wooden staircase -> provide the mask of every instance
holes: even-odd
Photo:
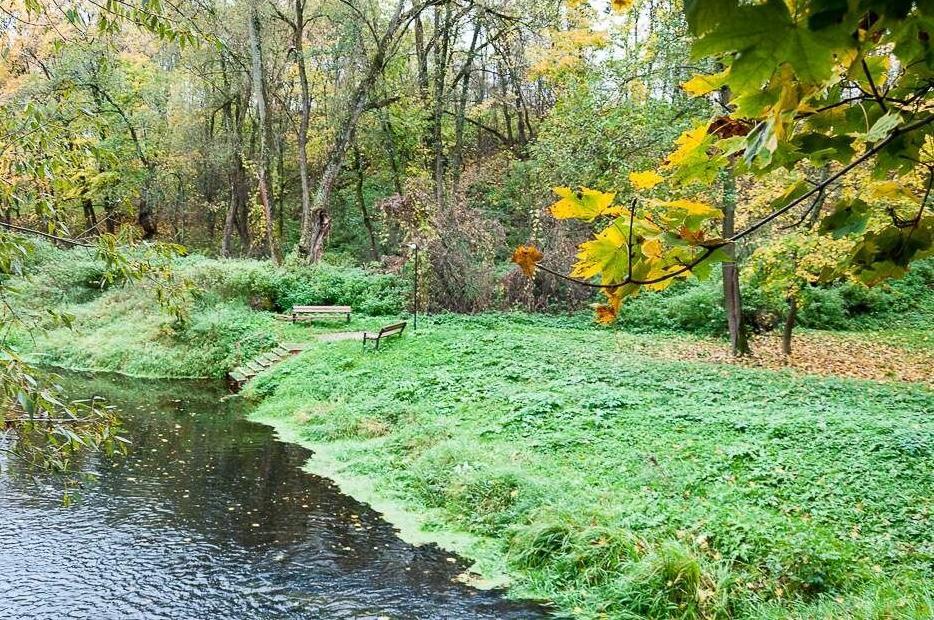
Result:
[[[279,345],[275,348],[260,355],[228,372],[228,377],[234,388],[239,389],[251,379],[289,357],[305,349],[307,345],[302,343],[287,343]]]

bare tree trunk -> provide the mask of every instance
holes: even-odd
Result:
[[[789,307],[784,324],[782,338],[782,352],[786,357],[792,354],[792,340],[793,332],[796,322],[798,308],[796,297],[789,297],[788,300]]]
[[[452,195],[458,194],[464,159],[463,155],[464,147],[464,133],[467,103],[471,78],[472,67],[476,53],[477,44],[481,28],[479,19],[475,25],[468,53],[461,71],[460,79],[462,79],[460,93],[455,114],[455,143],[453,152],[452,171]]]
[[[443,209],[446,202],[444,144],[442,129],[442,125],[446,92],[446,80],[448,65],[452,6],[451,2],[445,2],[443,12],[441,7],[435,5],[435,27],[436,39],[434,51],[434,88],[433,123],[431,140],[433,153],[433,169],[436,206],[439,210]]]
[[[742,314],[742,302],[738,269],[736,261],[736,245],[731,243],[723,248],[729,258],[722,263],[724,306],[727,316],[732,355],[743,356],[751,353]],[[737,198],[736,182],[732,166],[723,173],[723,217],[722,234],[724,240],[732,237],[735,232],[735,213]],[[729,88],[722,88],[719,93],[722,102],[725,106],[732,96]]]
[[[223,108],[223,115],[228,152],[227,171],[229,190],[229,202],[224,225],[221,249],[221,255],[228,258],[232,256],[232,242],[234,230],[239,232],[244,249],[249,246],[248,231],[238,224],[238,217],[246,201],[245,172],[242,157],[242,126],[247,102],[250,97],[248,92],[242,92],[235,96],[231,93],[231,86],[227,71],[226,55],[221,55],[221,65],[224,94],[228,99]]]
[[[428,50],[426,47],[424,39],[424,27],[420,16],[417,16],[414,21],[414,32],[417,67],[417,83],[420,96],[423,102],[427,102],[429,81],[428,72]]]
[[[258,185],[260,200],[264,211],[266,241],[271,260],[277,265],[280,261],[273,233],[273,215],[269,177],[270,147],[271,140],[265,86],[265,79],[262,55],[260,22],[257,8],[255,4],[251,8],[249,25],[250,45],[252,60],[252,78],[259,124],[260,138],[260,154],[258,166]]]
[[[90,199],[85,199],[83,202],[83,210],[85,218],[85,223],[87,231],[97,234],[98,221],[93,203]]]

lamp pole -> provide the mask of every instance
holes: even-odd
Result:
[[[417,332],[418,300],[419,302],[418,293],[418,246],[415,242],[409,245],[409,247],[414,250],[414,259],[415,263],[414,268],[414,280],[413,317],[413,332]]]

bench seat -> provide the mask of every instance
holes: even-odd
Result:
[[[368,332],[364,332],[363,337],[363,345],[365,350],[367,342],[375,342],[375,349],[378,349],[382,338],[397,335],[401,335],[405,328],[407,323],[404,321],[382,327],[378,332],[374,333]]]
[[[306,320],[313,320],[317,318],[332,318],[345,317],[347,322],[350,322],[352,310],[350,306],[293,306],[291,311],[290,320],[294,322]]]

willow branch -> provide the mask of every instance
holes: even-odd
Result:
[[[82,242],[72,238],[63,237],[35,229],[16,225],[2,221],[0,221],[0,225],[10,230],[17,232],[32,234],[71,245],[95,249],[96,246]]]

